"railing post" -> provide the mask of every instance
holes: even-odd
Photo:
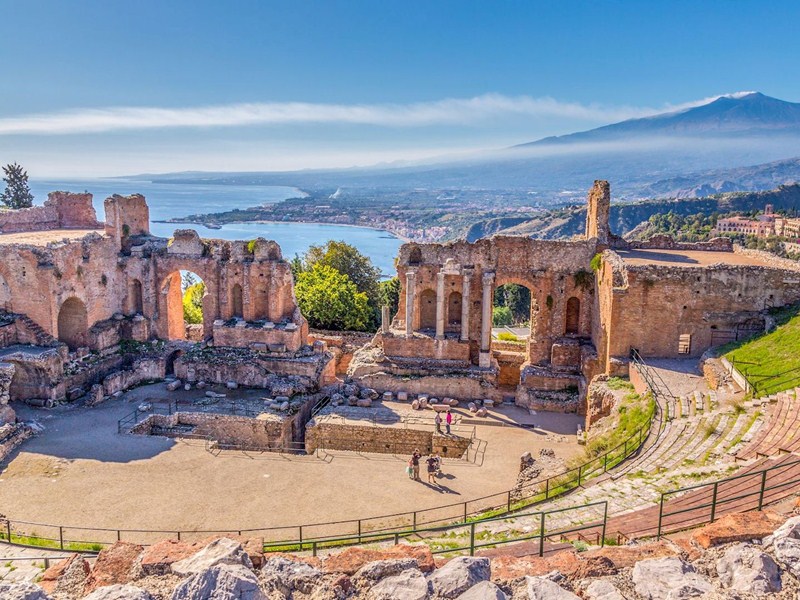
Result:
[[[659,505],[659,515],[657,533],[657,539],[660,539],[661,535],[663,518],[664,500],[665,495],[662,492]]]
[[[508,497],[507,498],[507,511],[510,512],[511,510],[511,493],[510,489],[507,493]]]
[[[177,533],[177,540],[180,541],[181,539],[181,532],[179,531],[175,532]]]
[[[581,485],[581,481],[582,467],[584,465],[579,465],[578,469],[577,486],[578,487],[582,486]]]
[[[358,521],[358,540],[359,544],[361,544],[362,534],[362,522],[360,518]]]
[[[417,512],[415,511],[411,514],[413,514],[413,526],[412,528],[414,533],[416,533],[417,525]]]
[[[606,500],[604,503],[604,512],[602,530],[602,534],[600,546],[604,547],[605,543],[606,533],[607,522],[608,510],[608,503]]]
[[[467,521],[467,502],[464,502],[464,509],[463,513],[464,517],[463,518],[463,522],[466,523]]]
[[[718,481],[714,482],[712,499],[711,512],[711,517],[710,521],[712,524],[715,520],[716,510],[717,495],[718,489]]]
[[[301,524],[299,527],[299,535],[300,551],[302,551],[303,547],[303,527]]]
[[[59,525],[59,539],[60,549],[63,550],[64,548],[63,531],[63,527]]]
[[[608,452],[604,454],[604,473],[608,472],[607,471],[608,456]]]
[[[539,556],[542,557],[544,552],[544,545],[545,523],[545,513],[541,511],[540,521],[539,544]]]
[[[11,526],[10,519],[6,521],[7,537],[7,543],[11,543],[12,540],[11,535]]]
[[[314,541],[312,543],[312,556],[315,557],[317,556],[317,543],[318,542]]]
[[[121,531],[119,530],[116,531],[117,536],[117,540],[118,542],[121,541]]]
[[[470,556],[474,556],[475,542],[475,523],[473,522],[470,526]]]
[[[763,502],[766,484],[767,469],[762,471],[761,483],[759,495],[758,507],[758,511],[761,511],[763,506]]]
[[[628,442],[627,438],[624,442],[623,454],[623,458],[626,458],[627,456],[627,442]]]
[[[549,476],[546,480],[546,481],[545,500],[549,499],[549,483],[550,479]]]

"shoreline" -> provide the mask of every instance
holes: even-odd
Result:
[[[391,235],[404,243],[409,243],[413,240],[399,234],[383,228],[373,226],[352,224],[336,223],[313,221],[297,221],[293,220],[287,221],[280,221],[259,219],[257,220],[228,222],[223,224],[217,224],[224,228],[225,225],[246,224],[285,224],[289,223],[300,224],[319,225],[339,227],[348,227],[369,229],[386,233]],[[154,220],[151,222],[156,223],[180,225],[199,225],[212,230],[216,230],[205,222],[189,221]]]

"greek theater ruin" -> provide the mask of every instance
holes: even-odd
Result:
[[[725,238],[697,244],[680,244],[667,237],[628,243],[609,232],[610,184],[597,180],[589,193],[585,236],[570,241],[548,241],[517,237],[495,237],[471,243],[404,244],[400,251],[397,269],[401,284],[399,313],[384,311],[381,331],[343,361],[342,350],[329,347],[324,336],[311,334],[294,298],[292,273],[276,242],[260,239],[248,242],[201,239],[194,230],[178,230],[170,240],[150,235],[148,205],[141,195],[113,196],[105,200],[105,223],[97,222],[90,194],[53,193],[43,207],[0,214],[0,398],[6,425],[15,423],[9,400],[47,407],[80,399],[91,406],[142,383],[174,377],[177,385],[264,389],[275,417],[246,425],[248,443],[265,448],[303,443],[313,407],[369,403],[380,395],[401,399],[432,396],[489,405],[508,401],[527,409],[586,414],[588,384],[598,375],[627,375],[632,350],[644,357],[698,357],[740,330],[764,330],[767,308],[800,301],[800,275],[790,264],[760,253],[735,250]],[[492,301],[495,289],[509,282],[527,287],[531,294],[530,332],[523,347],[492,340]],[[202,326],[189,331],[183,319],[181,272],[192,271],[205,283]],[[202,424],[176,421],[175,415],[151,415],[151,422],[135,426],[176,433]],[[411,441],[433,449],[438,442],[429,436]],[[375,439],[374,451],[387,446]]]

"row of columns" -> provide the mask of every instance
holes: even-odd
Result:
[[[489,366],[492,319],[494,272],[484,272],[482,276],[482,310],[481,323],[480,358],[481,366]],[[447,273],[440,271],[437,275],[436,302],[436,339],[444,340],[446,315],[445,278]],[[471,271],[464,271],[462,275],[462,296],[460,341],[469,341],[470,304]],[[416,271],[407,271],[406,278],[405,333],[407,337],[413,334],[414,310],[416,299]]]

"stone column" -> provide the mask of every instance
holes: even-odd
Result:
[[[382,333],[387,334],[390,330],[390,310],[389,306],[381,306],[381,327]]]
[[[405,320],[406,336],[409,337],[413,335],[413,323],[415,294],[415,287],[416,273],[412,271],[408,271],[406,274],[406,295]]]
[[[444,340],[445,320],[445,288],[444,284],[445,280],[445,275],[442,271],[437,274],[436,313],[436,339],[440,340]]]
[[[491,364],[490,346],[491,342],[492,314],[492,306],[493,302],[492,291],[494,276],[494,272],[484,272],[482,278],[482,311],[481,334],[481,342],[479,360],[479,366],[488,368]]]
[[[460,337],[461,341],[469,341],[469,326],[470,304],[470,287],[471,275],[468,271],[463,274],[462,286],[461,327],[461,332]]]

